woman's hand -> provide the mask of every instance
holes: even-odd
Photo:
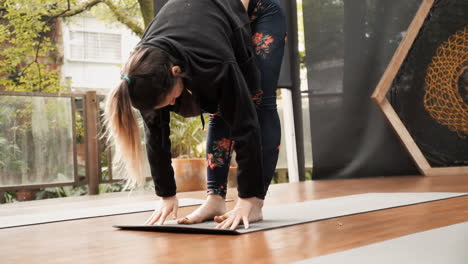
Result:
[[[243,223],[245,229],[249,228],[249,223],[255,222],[263,220],[262,210],[263,204],[263,200],[254,197],[252,198],[239,198],[235,207],[229,212],[222,216],[214,218],[216,222],[222,222],[216,226],[216,229],[228,229],[235,230],[240,223]]]
[[[154,225],[156,222],[156,225],[162,225],[165,221],[168,216],[172,213],[175,220],[177,218],[178,206],[178,200],[176,196],[174,195],[175,196],[167,197],[161,197],[161,199],[159,205],[145,223],[144,225]]]

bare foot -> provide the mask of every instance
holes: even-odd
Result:
[[[225,199],[218,195],[208,195],[208,197],[200,207],[190,214],[183,218],[178,220],[178,224],[191,224],[200,223],[204,221],[213,219],[214,216],[224,214],[226,211]]]
[[[250,198],[245,198],[242,200],[246,200],[252,203],[252,208],[249,215],[248,219],[249,223],[257,222],[263,220],[262,208],[263,208],[264,201],[261,199],[254,197]],[[233,214],[236,209],[239,205],[239,200],[236,205],[232,210],[228,212],[223,215],[218,215],[214,217],[214,220],[218,223],[220,223],[229,218],[229,216]],[[243,221],[239,222],[242,223]]]

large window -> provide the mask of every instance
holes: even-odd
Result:
[[[0,187],[48,184],[74,182],[75,177],[73,116],[72,102],[70,97],[40,96],[26,96],[0,95]]]
[[[121,58],[121,34],[116,34],[95,32],[75,31],[70,31],[70,60],[87,61],[110,62],[120,62]]]

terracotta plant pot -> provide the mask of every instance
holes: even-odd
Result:
[[[202,190],[206,190],[206,172],[207,166],[206,159],[201,158],[187,159],[180,159],[176,158],[172,160],[172,165],[174,169],[175,179],[177,187],[177,192],[198,191]]]
[[[86,161],[85,144],[77,144],[76,146],[77,162],[79,166],[85,166]]]
[[[17,201],[26,201],[35,200],[36,196],[36,194],[37,190],[36,190],[21,189],[16,191],[16,197]]]

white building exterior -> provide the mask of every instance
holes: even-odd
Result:
[[[121,68],[126,61],[130,53],[139,40],[139,37],[123,25],[106,23],[88,15],[81,15],[65,20],[62,27],[64,50],[64,63],[62,69],[62,78],[71,80],[71,85],[72,91],[81,91],[94,90],[104,93],[117,85],[120,80],[120,74]]]

